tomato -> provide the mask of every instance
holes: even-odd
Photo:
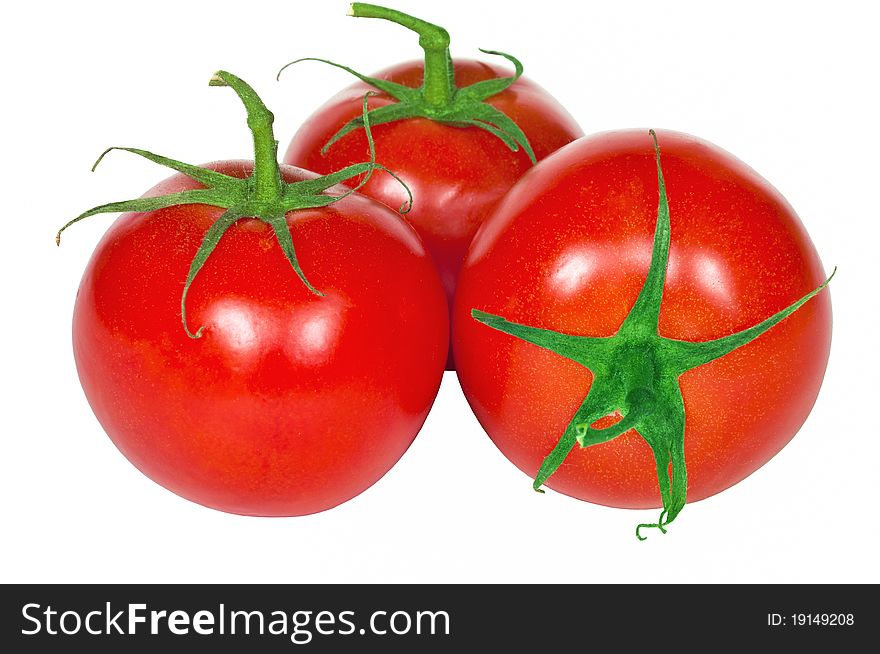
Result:
[[[296,261],[310,284],[299,281],[271,224],[245,215],[229,226],[189,286],[184,325],[202,328],[194,332],[181,326],[181,290],[196,252],[225,209],[192,203],[123,215],[109,229],[89,261],[76,299],[73,322],[74,355],[82,386],[97,418],[119,450],[144,474],[173,492],[211,508],[246,515],[287,516],[320,512],[356,496],[383,476],[408,448],[425,420],[439,386],[448,345],[447,307],[439,278],[417,234],[394,211],[364,196],[351,194],[335,202],[319,193],[312,204],[328,204],[282,213],[282,225],[296,246]],[[178,174],[157,185],[145,197],[189,192],[205,187],[188,175]],[[225,161],[208,166],[234,179],[256,179],[253,162]],[[281,166],[281,178],[289,185],[318,177],[295,167]],[[257,140],[274,154],[274,140],[269,129]],[[232,85],[239,81],[227,73],[223,78]]]
[[[524,176],[480,228],[463,263],[454,310],[454,345],[459,381],[482,426],[505,456],[540,485],[592,503],[635,509],[663,506],[660,529],[680,512],[685,490],[689,502],[703,499],[732,486],[762,466],[793,437],[814,405],[830,353],[831,307],[818,254],[797,215],[777,190],[748,166],[714,145],[685,134],[663,131],[658,134],[665,188],[658,199],[659,160],[645,131],[616,131],[584,138],[558,151]]]
[[[383,119],[376,111],[404,104],[383,89],[369,101],[373,110],[373,129],[378,159],[397,173],[413,192],[413,209],[405,216],[421,236],[436,263],[451,306],[461,262],[474,233],[496,203],[532,165],[526,146],[514,151],[499,136],[476,126],[461,126],[461,121],[440,121],[435,112],[378,124]],[[413,61],[390,67],[346,88],[314,112],[294,135],[283,161],[325,174],[362,159],[367,144],[362,130],[351,131],[321,152],[339,130],[360,116],[360,100],[377,79],[417,91],[435,77],[453,74],[458,93],[476,84],[507,79],[510,73],[501,67],[464,59],[454,59],[454,69],[443,73],[430,68],[432,61],[429,55],[425,62]],[[485,100],[485,104],[499,110],[520,128],[538,161],[583,134],[575,121],[554,98],[532,81],[517,76],[510,86]],[[396,209],[406,198],[400,185],[385,176],[374,176],[360,191]],[[356,15],[365,15],[362,3],[355,3]],[[388,19],[406,24],[397,11]],[[453,369],[451,356],[447,368]]]

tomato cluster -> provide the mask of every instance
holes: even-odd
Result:
[[[305,121],[279,164],[272,114],[249,85],[228,71],[216,72],[210,84],[232,88],[244,104],[254,144],[254,159],[193,166],[143,150],[126,149],[177,172],[139,199],[101,205],[80,215],[61,229],[93,214],[123,212],[99,243],[83,277],[73,313],[74,354],[82,385],[97,418],[121,452],[147,476],[183,497],[223,511],[260,516],[298,516],[331,508],[367,489],[395,464],[418,433],[434,401],[445,368],[455,369],[468,402],[492,440],[534,483],[591,502],[626,508],[661,508],[659,520],[638,526],[665,529],[687,503],[722,491],[763,465],[794,436],[815,402],[830,351],[831,311],[824,272],[813,244],[793,210],[769,183],[735,157],[704,141],[677,132],[619,131],[585,137],[570,115],[541,87],[522,77],[522,64],[512,55],[489,51],[513,64],[512,76],[502,67],[449,57],[449,33],[425,21],[376,5],[353,3],[352,15],[389,20],[417,32],[425,57],[367,76],[330,61],[359,78]]]

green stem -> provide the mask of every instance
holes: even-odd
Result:
[[[226,71],[217,71],[209,82],[210,86],[228,86],[236,92],[247,110],[247,124],[252,133],[254,146],[253,193],[253,202],[260,204],[274,204],[282,199],[284,187],[278,162],[277,151],[278,144],[273,131],[274,116],[251,86],[238,77]]]
[[[620,329],[621,334],[637,334],[648,335],[657,333],[660,310],[668,263],[671,234],[669,209],[665,183],[660,162],[660,152],[655,131],[651,129],[649,133],[653,141],[658,181],[659,197],[656,224],[650,265],[645,282],[635,303]]]
[[[327,176],[287,183],[283,180],[277,160],[277,144],[273,131],[274,118],[252,87],[236,76],[225,71],[217,71],[210,80],[209,85],[229,87],[235,91],[246,108],[248,126],[252,132],[255,152],[253,174],[245,179],[195,166],[136,148],[108,148],[95,163],[95,167],[110,150],[119,149],[136,154],[187,176],[204,187],[163,195],[109,203],[90,209],[65,224],[56,234],[56,243],[60,245],[61,233],[71,225],[87,217],[102,213],[123,212],[149,212],[180,205],[205,204],[227,209],[208,229],[192,260],[183,288],[180,315],[185,333],[193,339],[203,336],[205,325],[193,332],[188,327],[186,301],[191,285],[225,233],[241,218],[254,218],[272,227],[281,250],[296,274],[309,291],[318,296],[324,295],[309,282],[297,259],[287,214],[292,211],[328,206],[357,191],[376,169],[384,170],[403,186],[410,200],[401,210],[411,205],[412,195],[400,178],[376,161],[368,113],[368,93],[364,95],[362,119],[368,142],[370,158],[369,162],[354,164]],[[327,192],[332,186],[359,176],[360,182],[342,194],[332,195]]]
[[[283,67],[279,74],[289,66],[300,61],[320,61],[346,71],[380,91],[394,102],[369,110],[372,125],[377,125],[415,118],[422,118],[459,128],[478,128],[499,139],[513,152],[523,149],[533,164],[537,159],[526,135],[513,119],[486,101],[510,88],[522,76],[523,66],[514,56],[493,50],[480,50],[485,53],[501,56],[514,66],[514,74],[509,77],[491,77],[460,88],[455,85],[453,62],[449,50],[450,37],[445,29],[396,10],[365,3],[353,3],[348,14],[352,16],[384,19],[405,27],[419,34],[419,43],[424,51],[423,82],[415,88],[389,80],[366,76],[348,67],[328,60],[315,58],[300,58]],[[324,155],[332,145],[349,133],[364,128],[363,118],[359,116],[346,122],[323,146],[321,151]]]
[[[431,107],[444,107],[450,104],[455,91],[453,65],[449,50],[450,38],[448,32],[443,28],[399,11],[376,5],[355,2],[351,4],[350,15],[356,17],[378,18],[394,22],[419,34],[419,44],[424,51],[424,74],[423,91],[425,100]]]

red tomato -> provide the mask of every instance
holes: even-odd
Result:
[[[422,118],[410,118],[395,122],[374,125],[372,129],[378,160],[401,177],[413,192],[413,208],[405,217],[417,230],[435,261],[451,305],[461,261],[476,230],[496,203],[532,164],[524,150],[512,151],[497,137],[477,127],[457,127]],[[373,86],[358,82],[339,93],[315,112],[295,134],[284,158],[284,162],[322,173],[327,173],[362,160],[368,144],[362,129],[349,133],[331,146],[325,156],[320,150],[342,126],[360,115],[362,98]],[[485,101],[512,119],[524,131],[538,161],[583,134],[568,112],[536,84],[521,77],[510,87]],[[510,76],[510,72],[501,67],[473,61],[455,59],[454,66],[456,86],[463,87],[484,80]],[[359,191],[396,209],[406,200],[406,194],[397,182],[384,175],[376,175]],[[415,88],[421,86],[424,66],[422,61],[414,61],[385,69],[373,76]],[[372,108],[391,105],[395,100],[381,92],[369,100]]]
[[[608,337],[616,334],[636,302],[652,261],[652,240],[658,220],[658,172],[651,140],[645,131],[622,131],[590,136],[567,146],[526,174],[485,222],[473,241],[462,269],[454,311],[453,336],[458,375],[471,407],[495,444],[519,468],[534,478],[598,377],[574,361],[476,321],[471,312],[475,308],[517,323],[577,336]],[[658,133],[671,219],[671,249],[655,335],[694,343],[720,338],[760,323],[818,287],[825,279],[818,255],[800,220],[779,192],[745,164],[712,144],[675,132]],[[826,290],[754,341],[678,377],[684,408],[684,445],[688,501],[700,500],[728,488],[761,467],[794,436],[814,404],[827,363],[831,336],[831,304]],[[650,445],[632,428],[609,442],[574,448],[545,484],[575,498],[615,507],[644,508],[661,506],[658,470]],[[620,417],[612,413],[591,426],[606,427]]]
[[[389,208],[355,194],[326,207],[289,212],[286,217],[302,268],[323,297],[312,292],[296,277],[269,224],[245,217],[229,228],[192,284],[187,300],[188,320],[193,329],[205,326],[201,339],[188,338],[180,322],[180,292],[192,260],[206,232],[224,210],[200,203],[120,216],[99,244],[85,272],[76,302],[73,324],[74,351],[81,382],[96,416],[121,452],[147,476],[179,495],[212,508],[247,515],[286,516],[319,512],[345,501],[371,486],[402,456],[425,420],[438,388],[447,349],[447,313],[442,289],[430,258],[414,231]],[[155,187],[148,196],[200,188],[191,178],[178,174]],[[251,173],[250,162],[221,162],[210,167],[240,179]],[[315,176],[287,165],[281,170],[288,183]]]

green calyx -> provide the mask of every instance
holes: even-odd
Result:
[[[363,100],[363,119],[369,145],[370,162],[354,164],[334,173],[319,178],[291,183],[283,181],[277,158],[277,143],[273,130],[274,117],[253,89],[245,82],[231,73],[219,70],[208,83],[212,86],[228,86],[235,91],[246,108],[248,126],[253,135],[254,151],[254,166],[252,174],[243,180],[208,169],[184,163],[140,149],[113,147],[101,154],[92,171],[111,150],[121,150],[133,153],[186,175],[206,187],[159,196],[109,203],[92,208],[67,223],[57,232],[56,243],[60,245],[61,234],[74,223],[97,214],[123,212],[144,212],[188,204],[203,204],[219,207],[226,210],[209,228],[192,261],[181,297],[181,317],[184,329],[190,338],[200,338],[205,327],[192,332],[187,325],[186,300],[192,282],[227,230],[241,218],[255,218],[271,226],[284,255],[303,284],[313,293],[319,296],[324,295],[308,281],[298,262],[285,215],[290,211],[327,206],[353,193],[366,183],[375,169],[385,170],[401,183],[409,195],[409,189],[392,173],[375,161],[375,153],[367,110],[368,93]],[[338,196],[325,194],[330,187],[357,176],[362,176],[357,186]],[[409,200],[400,210],[407,212],[412,200],[411,194]]]
[[[678,379],[685,372],[721,357],[749,343],[789,316],[824,289],[835,273],[815,289],[784,309],[756,325],[734,334],[707,342],[687,342],[659,336],[658,324],[670,244],[670,221],[666,190],[660,163],[660,152],[655,133],[651,130],[655,150],[659,189],[659,205],[650,268],[637,300],[616,334],[610,337],[588,337],[571,335],[511,322],[501,317],[474,309],[471,316],[488,326],[558,354],[582,365],[594,373],[591,388],[557,443],[539,468],[532,487],[537,491],[560,466],[576,444],[585,447],[610,441],[631,429],[635,429],[651,448],[654,456],[663,509],[657,522],[637,525],[636,536],[643,541],[642,528],[657,528],[664,534],[686,503],[687,477],[684,453],[685,431],[685,411]],[[617,413],[623,418],[605,430],[592,427],[598,419]]]
[[[379,18],[399,24],[419,34],[419,45],[424,49],[424,78],[421,87],[415,88],[380,79],[366,76],[350,68],[325,59],[303,58],[289,63],[279,71],[278,76],[289,66],[302,61],[318,61],[340,68],[395,99],[395,103],[374,109],[369,112],[370,122],[375,125],[411,118],[420,117],[459,127],[477,127],[500,139],[513,151],[518,151],[521,146],[534,164],[536,158],[525,134],[511,118],[484,101],[510,87],[522,74],[523,66],[514,56],[501,52],[481,49],[482,53],[500,56],[508,60],[515,68],[515,76],[481,81],[460,89],[455,85],[452,59],[449,52],[450,36],[445,29],[395,10],[371,4],[354,2],[348,14],[355,17]],[[338,140],[349,133],[365,126],[363,116],[348,122],[328,140],[322,149],[323,154]]]

